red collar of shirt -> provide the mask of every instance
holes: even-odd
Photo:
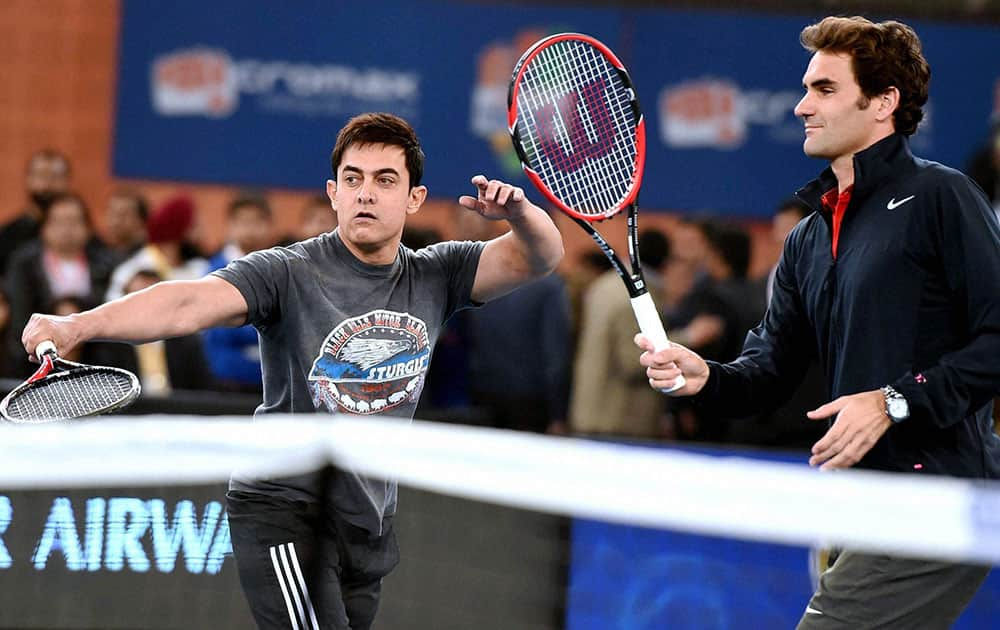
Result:
[[[834,188],[826,192],[822,197],[822,205],[826,211],[832,212],[833,235],[832,238],[832,255],[835,260],[837,256],[838,246],[841,224],[852,194],[853,188],[853,183],[842,192],[838,194],[838,189]]]

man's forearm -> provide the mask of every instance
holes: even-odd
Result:
[[[527,271],[534,276],[544,275],[555,269],[562,257],[564,252],[562,237],[549,215],[539,207],[532,205],[522,216],[509,221],[512,231],[512,242]]]
[[[238,319],[234,320],[230,311],[218,309],[219,299],[202,281],[162,282],[142,291],[128,295],[72,317],[78,320],[84,340],[124,341],[138,343],[192,334],[210,326],[241,323]]]

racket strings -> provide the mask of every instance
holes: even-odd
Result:
[[[620,207],[632,190],[637,158],[635,139],[636,120],[632,104],[634,96],[624,83],[616,67],[596,47],[581,41],[561,41],[543,49],[525,70],[518,93],[518,123],[527,132],[520,135],[525,142],[529,164],[547,186],[569,206],[584,214],[601,214]]]
[[[47,378],[32,385],[8,402],[7,415],[14,420],[28,421],[85,417],[110,410],[132,398],[136,387],[128,375],[110,370],[76,370],[65,375]]]
[[[563,134],[568,151],[559,148],[546,150],[543,157],[550,158],[553,168],[547,169],[551,173],[571,173],[579,168],[584,178],[567,178],[563,183],[568,196],[584,210],[599,212],[615,207],[628,191],[614,185],[627,179],[617,176],[608,183],[600,171],[607,165],[591,159],[596,156],[616,157],[614,139],[618,135],[608,109],[608,80],[618,73],[592,47],[582,45],[566,46],[573,63],[584,70],[577,76],[564,71],[553,81],[562,95],[560,101],[565,104],[569,95],[569,107],[564,107],[559,111]],[[555,67],[565,69],[575,67],[559,61]],[[546,57],[558,58],[554,50],[545,50]],[[540,127],[542,137],[555,135]],[[543,118],[549,116],[548,109],[539,110]],[[613,76],[602,76],[593,70],[603,71]],[[606,67],[601,68],[597,63],[603,63]],[[570,160],[560,159],[567,155]]]

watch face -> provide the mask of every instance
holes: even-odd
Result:
[[[905,400],[894,399],[888,402],[888,413],[893,419],[900,420],[908,417],[908,405]]]

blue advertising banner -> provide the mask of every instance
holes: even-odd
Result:
[[[814,590],[815,564],[809,550],[798,547],[705,536],[576,519],[572,523],[572,544],[565,630],[687,630],[722,630],[738,628],[795,628]],[[994,570],[953,628],[960,630],[994,627],[1000,611],[1000,575]],[[804,463],[805,457],[767,456],[755,451],[700,449],[699,453]],[[827,499],[817,498],[817,518],[822,518],[823,509],[837,509]]]
[[[647,173],[640,202],[648,208],[715,211],[746,216],[768,216],[777,201],[814,176],[823,165],[801,155],[802,124],[792,115],[809,55],[797,44],[798,32],[814,18],[652,10],[514,6],[433,1],[371,0],[360,15],[357,5],[311,0],[289,6],[259,0],[204,2],[181,0],[170,2],[125,2],[123,7],[114,152],[115,176],[310,189],[319,189],[329,174],[328,159],[337,131],[350,116],[366,111],[392,111],[412,121],[427,152],[426,182],[433,197],[452,197],[467,192],[469,178],[479,172],[525,184],[506,131],[506,95],[511,69],[522,51],[541,36],[560,31],[582,31],[601,39],[620,55],[634,77],[647,118]],[[959,168],[985,135],[1000,67],[969,61],[995,59],[1000,51],[1000,29],[916,24],[933,69],[929,122],[914,139],[916,152]]]
[[[594,33],[614,46],[619,20],[615,11],[550,9],[374,0],[361,10],[351,3],[299,2],[294,7],[262,1],[213,1],[210,11],[202,1],[182,0],[171,2],[124,2],[114,166],[117,176],[321,189],[330,172],[329,157],[338,129],[353,115],[367,111],[390,111],[406,117],[418,131],[427,155],[426,182],[433,196],[455,196],[469,192],[469,178],[480,172],[498,177],[520,175],[506,130],[506,91],[513,65],[524,48],[551,31],[576,30]]]

